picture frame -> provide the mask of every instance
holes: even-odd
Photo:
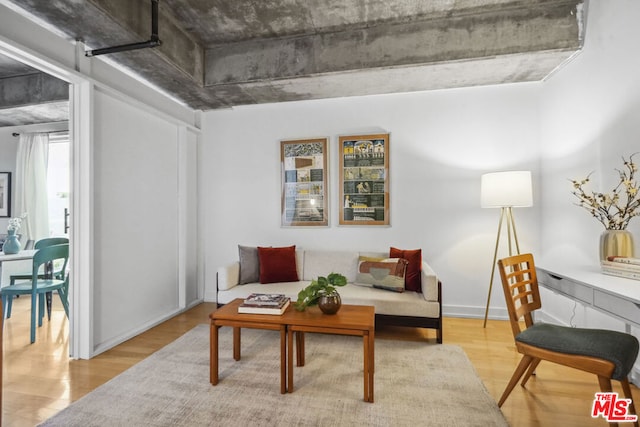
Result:
[[[6,218],[11,216],[11,172],[0,172],[0,217]]]
[[[374,226],[390,226],[389,191],[389,133],[383,134],[359,135],[339,136],[339,181],[340,194],[339,225]]]
[[[282,184],[281,203],[281,226],[286,227],[315,226],[328,226],[328,146],[328,138],[316,138],[312,139],[288,140],[281,141],[281,180]]]

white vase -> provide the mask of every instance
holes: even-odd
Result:
[[[635,257],[633,234],[626,230],[605,230],[600,237],[600,261],[607,260],[609,256]]]

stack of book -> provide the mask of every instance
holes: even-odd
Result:
[[[633,258],[613,256],[604,261],[601,261],[602,273],[622,277],[638,280],[640,280],[640,258]]]
[[[285,312],[290,303],[290,298],[285,296],[284,294],[271,294],[253,293],[248,296],[238,308],[238,313],[261,314],[269,314],[280,315]]]

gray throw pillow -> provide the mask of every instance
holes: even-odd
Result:
[[[239,253],[240,274],[239,275],[239,284],[255,283],[259,282],[260,274],[258,251],[257,247],[253,247],[238,245]]]

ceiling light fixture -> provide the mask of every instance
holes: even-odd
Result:
[[[145,48],[153,48],[161,45],[162,43],[158,34],[158,4],[159,0],[151,0],[151,9],[152,21],[151,36],[149,40],[144,42],[132,43],[116,46],[85,51],[85,57],[91,57],[99,55],[108,54]]]

